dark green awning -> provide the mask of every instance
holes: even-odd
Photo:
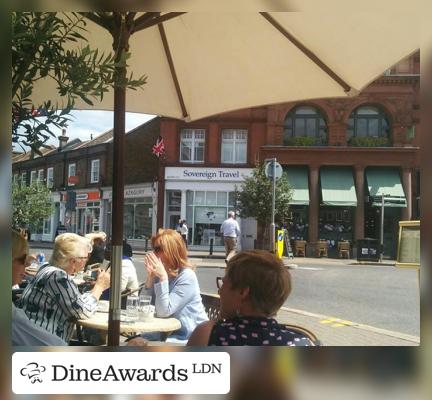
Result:
[[[384,203],[386,207],[407,207],[406,199],[400,178],[399,172],[397,168],[368,168],[366,171],[366,176],[369,193],[372,199],[372,205],[374,206],[381,207],[381,196],[384,195]]]
[[[337,167],[322,167],[320,170],[322,201],[323,205],[332,206],[348,206],[357,207],[357,197],[351,168]]]
[[[290,186],[293,190],[292,198],[289,204],[294,205],[309,205],[309,192],[308,175],[308,171],[307,167],[285,167],[284,169],[287,173],[288,178],[288,182]]]

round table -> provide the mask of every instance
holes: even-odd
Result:
[[[145,321],[136,321],[132,323],[120,321],[120,333],[138,333],[161,332],[173,332],[181,327],[180,321],[175,318],[159,318],[155,317]],[[108,330],[108,312],[96,312],[94,315],[87,319],[82,319],[77,321],[77,324],[81,326],[95,329],[107,332]]]

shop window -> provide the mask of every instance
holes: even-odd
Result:
[[[227,193],[225,192],[217,192],[217,205],[221,205],[225,206],[227,203]]]
[[[304,146],[327,145],[327,127],[324,117],[320,111],[312,107],[297,107],[287,114],[284,123],[284,131],[283,142],[285,146]]]
[[[217,200],[216,192],[212,192],[210,191],[206,193],[206,205],[216,205],[217,203],[216,198]]]
[[[388,146],[390,143],[390,125],[387,115],[381,110],[375,107],[364,106],[358,108],[350,114],[348,122],[348,144],[352,146],[367,147]]]
[[[168,211],[180,211],[181,205],[181,191],[168,191],[167,193]]]
[[[196,162],[200,163],[204,162],[205,133],[205,129],[182,129],[181,132],[180,155],[180,161],[185,162]]]
[[[305,206],[290,206],[290,217],[287,226],[290,240],[308,240],[308,208]]]
[[[203,191],[196,191],[195,194],[195,205],[205,205],[205,192]]]
[[[239,129],[226,129],[222,131],[222,138],[221,161],[222,163],[239,164],[245,164],[247,161],[247,131]]]
[[[99,182],[100,168],[100,160],[98,159],[91,161],[91,183],[97,183]]]
[[[319,230],[319,240],[326,240],[329,246],[329,251],[335,250],[339,241],[346,240],[352,242],[353,238],[353,217],[354,213],[352,207],[320,207]]]

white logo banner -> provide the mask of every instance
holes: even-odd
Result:
[[[17,352],[12,355],[12,391],[17,394],[227,394],[230,389],[230,357],[228,353],[221,352],[91,352]]]

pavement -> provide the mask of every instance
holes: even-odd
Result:
[[[342,320],[332,316],[317,314],[300,310],[282,307],[276,317],[279,322],[289,324],[302,326],[312,331],[318,338],[321,342],[323,346],[420,346],[420,339],[418,336],[413,336],[398,332],[391,331],[357,323],[353,321]],[[305,257],[304,258],[284,259],[284,264],[293,269],[309,265],[334,265],[348,266],[361,264],[354,259],[309,258]],[[224,253],[220,252],[215,252],[210,256],[208,252],[192,250],[188,251],[192,262],[199,268],[225,268]],[[52,248],[53,243],[39,242],[30,242],[30,248]],[[394,265],[394,260],[386,260],[382,263],[369,262],[367,265]],[[134,254],[144,254],[144,249],[134,249]]]

